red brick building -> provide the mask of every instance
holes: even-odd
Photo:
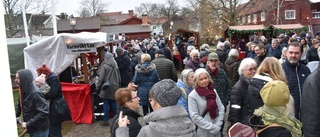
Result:
[[[150,24],[149,24],[147,15],[142,15],[142,18],[139,18],[135,16],[132,16],[125,20],[124,20],[116,25],[110,26],[102,26],[100,30],[102,32],[110,33],[115,34],[124,34],[126,39],[128,40],[135,39],[142,39],[149,38],[151,33]]]
[[[320,31],[320,2],[313,2],[313,0],[250,0],[250,1],[239,6],[240,11],[239,16],[240,17],[239,24],[244,25],[257,25],[262,24],[266,26],[285,24],[301,24],[308,27],[313,33]]]

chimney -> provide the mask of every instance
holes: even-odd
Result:
[[[134,16],[133,15],[133,10],[128,10],[129,16],[130,17]]]
[[[149,25],[148,22],[148,18],[147,14],[143,14],[142,17],[142,24],[140,25],[145,26]]]
[[[63,19],[67,19],[68,15],[66,13],[62,12],[60,14],[60,18]]]

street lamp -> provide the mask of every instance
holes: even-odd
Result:
[[[76,18],[72,17],[74,16],[72,14],[69,20],[70,26],[72,27],[73,31],[73,33],[75,33],[75,29],[76,23],[77,23]]]
[[[172,21],[170,21],[170,29],[173,29],[173,26],[174,22]]]

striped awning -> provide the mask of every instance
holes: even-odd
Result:
[[[263,25],[242,25],[238,26],[229,26],[229,29],[238,30],[238,31],[249,30],[260,30],[265,29],[265,26]]]
[[[277,28],[285,30],[292,29],[297,29],[305,27],[299,23],[300,24],[287,24],[275,25],[271,25],[275,28]]]

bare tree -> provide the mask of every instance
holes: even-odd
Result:
[[[180,8],[178,4],[177,5],[177,0],[166,0],[166,3],[164,4],[159,4],[159,13],[163,16],[169,18],[170,18],[174,15],[178,14],[178,13],[180,10]]]
[[[145,3],[141,3],[140,6],[135,8],[135,13],[136,11],[137,16],[139,16],[139,17],[144,14],[147,14],[149,18],[157,18],[161,17],[161,14],[159,12],[159,7],[158,5],[160,4],[147,2]]]
[[[80,3],[80,10],[76,12],[78,13],[78,14],[87,16],[87,13],[91,14],[89,15],[91,16],[95,16],[106,11],[106,7],[107,8],[109,4],[106,2],[102,0],[82,0]],[[86,14],[83,14],[84,13]]]

